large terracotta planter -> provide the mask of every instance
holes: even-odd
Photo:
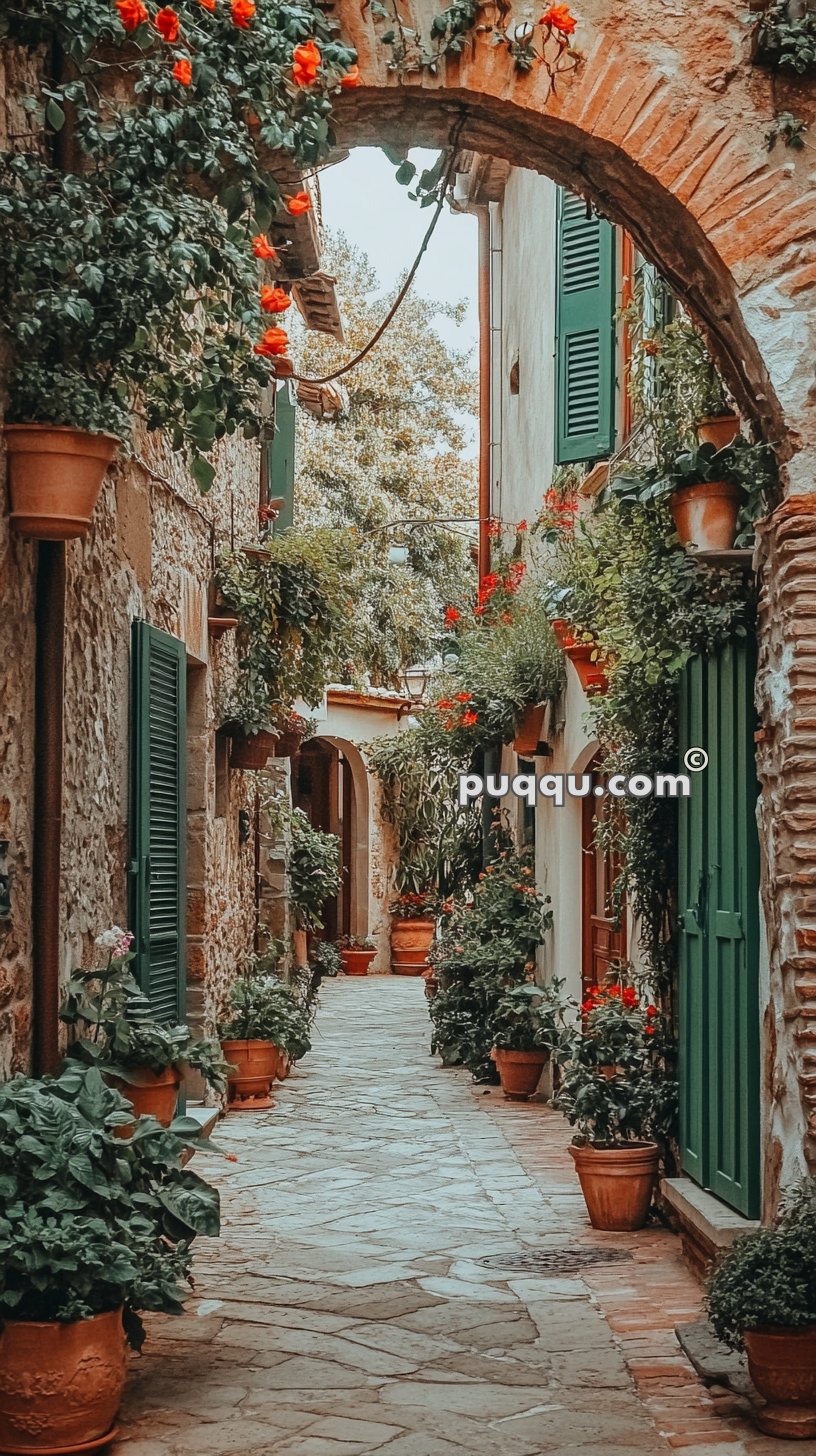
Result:
[[[121,1310],[67,1323],[6,1320],[0,1327],[0,1450],[7,1456],[58,1456],[62,1453],[94,1450],[107,1444],[117,1432],[112,1428],[122,1397],[126,1376],[126,1346]]]
[[[221,1045],[224,1055],[230,1066],[228,1077],[228,1105],[230,1111],[255,1111],[268,1109],[274,1105],[270,1089],[278,1073],[280,1051],[271,1042],[255,1039],[243,1040],[222,1040]]]
[[[723,449],[732,443],[739,432],[740,426],[739,416],[731,414],[717,416],[712,416],[701,419],[698,423],[697,428],[698,438],[701,444],[706,443],[714,445],[717,450]]]
[[[392,921],[390,935],[391,969],[393,974],[418,976],[423,974],[428,968],[428,954],[435,934],[435,920],[426,917],[396,919]]]
[[[28,424],[11,424],[4,426],[9,472],[10,524],[19,534],[43,540],[67,540],[83,536],[88,530],[106,471],[120,442],[116,437],[101,433],[91,433],[64,426]]]
[[[816,1437],[816,1325],[799,1329],[773,1328],[743,1332],[750,1376],[757,1390],[766,1399],[766,1406],[757,1410],[755,1418],[761,1430],[772,1436],[793,1439],[811,1439]]]
[[[642,1228],[648,1216],[658,1172],[659,1150],[654,1142],[633,1143],[609,1149],[570,1146],[569,1151],[574,1160],[591,1224],[597,1229],[611,1231],[630,1231]]]
[[[541,737],[545,708],[543,704],[532,704],[525,709],[513,740],[513,748],[517,754],[526,757],[533,757]]]
[[[547,1062],[549,1055],[546,1049],[518,1050],[495,1048],[493,1052],[493,1059],[499,1074],[503,1093],[506,1099],[517,1101],[526,1101],[537,1089],[543,1069]]]
[[[370,949],[355,949],[349,948],[340,950],[342,967],[345,975],[357,975],[364,976],[368,974],[369,967],[376,954],[376,950]]]
[[[146,1068],[132,1070],[129,1075],[133,1080],[116,1077],[110,1079],[112,1083],[131,1103],[137,1117],[152,1115],[164,1126],[169,1126],[175,1116],[181,1078],[177,1068],[171,1067],[160,1073],[155,1073]],[[124,1127],[117,1130],[122,1135],[128,1135],[131,1127]]]
[[[258,770],[265,768],[267,763],[274,753],[276,741],[276,735],[265,730],[260,730],[254,734],[238,735],[233,738],[230,756],[230,766],[235,769]]]
[[[597,657],[597,648],[590,643],[586,644],[576,643],[564,649],[568,658],[576,670],[583,691],[587,696],[607,692],[608,680],[603,660]]]
[[[728,482],[706,482],[676,490],[668,498],[677,533],[683,543],[702,551],[729,550],[734,546],[738,515],[745,498],[742,487]]]

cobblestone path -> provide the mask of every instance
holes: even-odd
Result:
[[[243,1456],[515,1456],[575,1452],[580,1456],[632,1456],[681,1451],[687,1456],[780,1456],[784,1445],[757,1435],[735,1397],[714,1398],[700,1385],[673,1337],[673,1324],[698,1316],[701,1291],[680,1260],[679,1240],[663,1230],[631,1235],[596,1234],[590,1229],[566,1147],[569,1132],[560,1116],[544,1105],[513,1105],[428,1056],[428,1024],[421,981],[369,977],[326,984],[312,1054],[281,1089],[274,1111],[230,1117],[220,1125],[215,1139],[238,1163],[198,1155],[195,1167],[222,1187],[223,1238],[204,1243],[197,1258],[197,1290],[183,1319],[152,1318],[145,1353],[134,1362],[116,1456],[186,1456],[241,1452]],[[578,1247],[622,1252],[625,1260],[557,1274],[484,1265],[487,1256]],[[816,1442],[798,1448],[813,1456]]]

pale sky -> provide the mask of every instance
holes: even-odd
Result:
[[[389,288],[413,262],[431,218],[431,210],[409,200],[408,189],[395,182],[395,167],[379,149],[367,148],[354,150],[347,160],[320,172],[324,224],[332,232],[341,232],[368,254],[385,290]],[[460,329],[448,320],[439,320],[438,327],[443,339],[461,350],[475,345],[478,337],[476,298],[477,288],[477,222],[473,216],[452,213],[445,207],[413,286],[423,296],[456,302],[465,297],[469,303],[468,318]],[[409,155],[420,170],[434,160],[436,153],[414,150]]]

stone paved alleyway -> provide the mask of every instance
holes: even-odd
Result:
[[[428,1056],[428,1024],[421,981],[372,978],[325,985],[313,1054],[284,1086],[273,1112],[229,1117],[215,1136],[238,1163],[200,1156],[196,1166],[222,1186],[224,1236],[206,1244],[197,1261],[197,1290],[184,1319],[151,1319],[145,1355],[134,1361],[117,1456],[173,1456],[241,1452],[243,1456],[464,1456],[526,1456],[577,1451],[582,1456],[640,1456],[680,1449],[688,1456],[780,1456],[783,1445],[759,1436],[731,1397],[714,1402],[698,1382],[675,1342],[671,1327],[699,1312],[699,1288],[680,1262],[678,1240],[666,1232],[606,1236],[590,1231],[568,1154],[565,1124],[549,1107],[512,1105]],[[628,1260],[558,1278],[484,1267],[484,1256],[576,1243],[624,1250]],[[816,1442],[797,1447],[812,1456]]]

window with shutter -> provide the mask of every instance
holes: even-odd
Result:
[[[296,405],[293,387],[285,381],[276,393],[275,406],[274,435],[267,443],[267,498],[270,503],[278,503],[279,513],[275,522],[275,531],[290,529],[293,524],[295,467]]]
[[[614,367],[615,253],[614,230],[608,222],[594,216],[588,217],[585,201],[563,189],[559,190],[556,307],[556,463],[590,461],[612,453],[614,439]]]
[[[186,669],[186,654],[183,642],[142,622],[134,622],[132,648],[131,812],[131,922],[135,937],[134,971],[160,1021],[183,1020],[185,972]]]

